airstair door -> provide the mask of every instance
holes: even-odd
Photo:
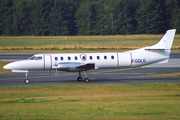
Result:
[[[44,55],[44,69],[51,69],[52,67],[52,56],[50,55]]]

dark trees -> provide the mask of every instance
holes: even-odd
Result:
[[[46,35],[51,35],[55,36],[60,35],[104,35],[127,34],[162,34],[168,29],[174,28],[177,29],[177,33],[180,33],[180,1],[176,0],[75,0],[13,0],[0,0],[0,35],[13,35],[17,36],[22,35],[33,35],[37,36]]]

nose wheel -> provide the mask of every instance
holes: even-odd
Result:
[[[23,81],[27,84],[29,84],[30,80],[28,79],[27,78],[28,73],[25,74],[26,79]]]
[[[30,81],[29,79],[25,79],[24,81],[27,85]]]

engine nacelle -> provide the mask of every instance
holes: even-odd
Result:
[[[57,70],[64,71],[72,72],[83,71],[79,68],[76,68],[83,65],[86,65],[84,63],[72,62],[64,62],[62,63],[58,63],[57,67],[56,65]]]

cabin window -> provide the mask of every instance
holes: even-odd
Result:
[[[58,57],[55,57],[56,62],[58,59]]]
[[[107,58],[107,56],[104,56],[105,61]]]
[[[71,60],[71,57],[68,57],[68,60]]]
[[[101,57],[97,56],[97,60],[101,59],[99,58]]]
[[[75,56],[75,60],[78,60],[77,56]]]
[[[86,61],[86,55],[84,54],[80,54],[80,58],[82,61]]]
[[[61,60],[63,60],[63,57],[60,57]]]
[[[114,59],[114,56],[111,56],[111,59]]]
[[[86,57],[84,56],[81,58],[84,60],[86,60]]]
[[[92,56],[89,57],[91,61],[93,58]]]

